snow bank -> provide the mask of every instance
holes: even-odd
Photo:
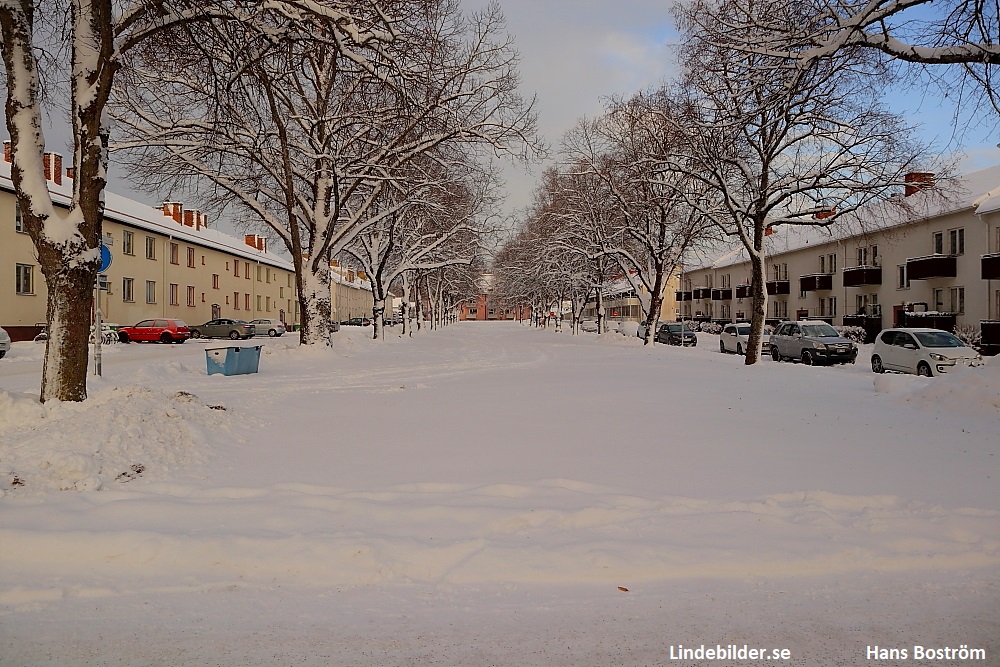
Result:
[[[887,373],[874,376],[874,388],[877,393],[892,394],[897,402],[910,405],[921,410],[940,413],[954,413],[967,415],[1000,417],[1000,357],[993,357],[980,367],[958,366],[949,373],[932,378]]]
[[[230,420],[223,409],[211,409],[191,394],[182,392],[172,393],[136,386],[100,389],[83,403],[39,402],[36,397],[0,392],[0,469],[4,474],[0,481],[0,491],[16,487],[19,495],[58,490],[93,491],[151,474],[159,478],[168,477],[171,469],[205,463],[207,454],[208,430],[226,431]]]

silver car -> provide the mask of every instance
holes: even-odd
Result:
[[[262,318],[260,319],[255,319],[250,322],[255,328],[255,335],[259,336],[266,335],[273,337],[277,337],[282,335],[287,331],[284,323],[277,319]]]
[[[854,342],[841,336],[831,325],[823,321],[798,321],[781,323],[769,338],[772,360],[779,361],[787,359],[800,361],[806,365],[820,364],[855,363],[858,349]]]
[[[2,328],[0,328],[0,358],[3,358],[10,349],[11,347],[11,340],[9,334]]]
[[[207,321],[203,324],[190,327],[191,338],[229,338],[234,340],[251,338],[256,334],[254,325],[242,320],[223,318]]]

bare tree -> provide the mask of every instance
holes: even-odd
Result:
[[[384,24],[392,37],[346,52],[336,34],[320,25],[305,39],[271,46],[261,43],[260,55],[248,66],[229,56],[221,66],[214,50],[202,60],[203,78],[173,77],[171,65],[153,60],[146,65],[162,74],[154,86],[122,88],[122,99],[127,111],[121,118],[133,136],[128,148],[154,147],[135,154],[135,162],[146,166],[146,185],[156,185],[168,173],[172,186],[200,186],[207,197],[217,197],[258,219],[284,242],[296,266],[303,344],[328,343],[330,308],[328,263],[367,229],[399,214],[410,202],[389,193],[407,191],[407,171],[412,161],[448,143],[487,147],[491,152],[522,156],[535,148],[532,109],[518,94],[517,57],[508,38],[502,36],[503,18],[495,3],[477,15],[463,16],[455,0],[393,2],[391,20],[374,4],[367,20]]]
[[[804,65],[777,57],[734,50],[715,27],[741,3],[727,0],[712,7],[696,6],[679,16],[686,36],[683,51],[687,73],[683,86],[667,94],[674,101],[663,108],[662,121],[681,134],[680,150],[661,164],[664,170],[684,174],[705,184],[700,195],[689,202],[728,235],[737,238],[748,253],[752,268],[752,324],[746,359],[748,365],[758,361],[767,303],[764,238],[767,228],[780,224],[826,226],[846,218],[860,208],[890,197],[903,185],[905,175],[925,158],[924,151],[911,140],[910,128],[872,99],[869,82],[855,66],[858,62],[849,52]],[[780,3],[754,4],[758,12],[781,12]],[[741,38],[753,41],[753,34]]]
[[[651,343],[662,305],[664,290],[680,266],[683,255],[715,229],[704,214],[688,204],[696,189],[705,185],[682,173],[661,170],[661,165],[681,147],[677,144],[680,136],[671,126],[661,121],[664,101],[662,92],[638,93],[629,99],[613,101],[604,116],[594,122],[580,125],[568,138],[566,149],[577,160],[603,181],[618,215],[611,217],[611,224],[621,226],[620,231],[609,236],[619,240],[619,245],[607,248],[608,255],[617,262],[622,274],[639,301],[645,326],[644,344]]]
[[[275,12],[290,16],[321,11],[338,25],[345,43],[364,35],[340,2],[319,4],[308,0],[278,0],[266,3],[201,3],[190,0],[136,0],[128,3],[105,0],[10,0],[0,3],[0,22],[6,81],[6,119],[12,145],[12,179],[27,232],[34,242],[48,290],[47,317],[49,329],[39,398],[78,401],[86,399],[87,346],[92,294],[99,265],[102,233],[103,193],[106,182],[110,130],[105,112],[115,79],[128,71],[138,52],[154,52],[163,44],[163,36],[180,25],[226,22],[259,25]],[[55,52],[69,52],[68,103],[74,143],[72,165],[75,172],[68,214],[56,216],[44,177],[43,93],[39,82],[48,75],[41,64],[42,43]],[[49,70],[49,83],[59,79]]]
[[[801,0],[796,2],[777,4],[765,3],[765,12],[757,2],[732,4],[726,13],[713,14],[712,32],[723,34],[733,49],[802,62],[833,57],[846,50],[861,49],[879,53],[892,62],[903,63],[913,75],[924,75],[960,106],[969,105],[975,110],[984,100],[1000,111],[1000,96],[995,84],[996,66],[1000,64],[1000,4],[995,0]]]

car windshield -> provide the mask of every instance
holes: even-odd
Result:
[[[804,336],[817,337],[839,337],[839,335],[833,327],[825,323],[823,324],[806,324],[800,325]]]
[[[670,332],[680,332],[682,331],[686,333],[691,333],[691,330],[687,327],[680,324],[667,324],[666,327]]]
[[[750,327],[746,326],[748,327],[738,327],[737,329],[737,333],[738,335],[742,335],[749,336],[751,331]]]
[[[940,332],[913,332],[913,334],[918,340],[923,347],[934,348],[965,347],[962,341],[952,334],[942,331]]]

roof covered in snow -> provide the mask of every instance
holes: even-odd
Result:
[[[899,206],[900,197],[868,207],[851,216],[847,216],[828,226],[783,224],[774,226],[773,233],[765,238],[765,253],[769,256],[776,256],[812,245],[819,245],[860,236],[867,232],[888,229],[966,210],[982,215],[1000,210],[1000,165],[937,182],[935,188],[913,194],[905,198],[906,207]],[[735,245],[721,253],[707,254],[688,263],[686,271],[731,266],[748,262],[750,258],[742,245]]]
[[[105,219],[164,235],[206,248],[218,250],[236,256],[294,272],[294,265],[285,258],[270,252],[258,250],[246,244],[243,238],[236,237],[218,230],[204,227],[197,229],[179,224],[161,210],[113,193],[105,189]],[[52,181],[47,181],[53,204],[64,208],[70,205],[72,197],[72,179],[64,176],[60,185]],[[0,190],[14,191],[10,170],[10,163],[0,159]]]

